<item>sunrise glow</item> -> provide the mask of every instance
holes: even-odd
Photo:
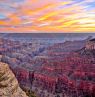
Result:
[[[0,0],[0,32],[36,32],[34,33],[39,32],[95,32],[95,0]]]

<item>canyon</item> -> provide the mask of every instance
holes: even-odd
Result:
[[[47,44],[43,42],[33,41],[26,42],[25,40],[24,42],[15,40],[1,38],[0,41],[0,55],[1,53],[0,60],[2,62],[7,63],[17,79],[21,88],[23,89],[30,90],[34,91],[37,96],[40,97],[53,97],[57,96],[62,97],[94,97],[95,93],[95,56],[94,49],[86,49],[87,46],[87,48],[91,48],[86,45],[90,40],[89,38],[82,40],[64,41],[66,42]]]

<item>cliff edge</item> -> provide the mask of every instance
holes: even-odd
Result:
[[[23,92],[21,88],[20,88],[17,80],[12,72],[9,67],[8,64],[0,62],[0,97],[29,97],[27,96],[26,96],[25,92]]]

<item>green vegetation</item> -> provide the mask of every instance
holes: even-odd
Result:
[[[36,97],[35,93],[32,91],[31,91],[28,89],[23,88],[23,89],[26,93],[27,96],[32,97]]]
[[[35,93],[30,91],[26,92],[26,94],[30,97],[36,97]]]

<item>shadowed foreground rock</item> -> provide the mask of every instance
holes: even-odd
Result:
[[[25,91],[24,93],[20,87],[19,88],[18,82],[15,77],[11,70],[9,68],[7,64],[3,63],[0,62],[0,97],[29,97],[27,96],[26,96]]]

